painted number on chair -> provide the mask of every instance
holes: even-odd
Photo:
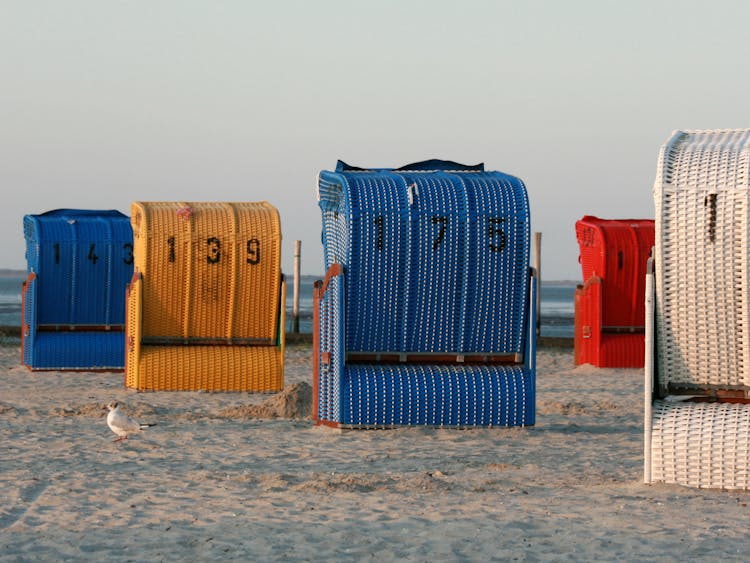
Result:
[[[488,220],[487,234],[489,241],[488,245],[490,250],[493,252],[500,252],[506,248],[507,244],[507,238],[505,232],[497,226],[504,223],[504,218],[499,218],[489,217]]]
[[[218,237],[213,236],[206,239],[206,250],[205,259],[208,264],[217,264],[221,263],[223,257],[222,240]],[[252,265],[258,265],[261,261],[261,241],[255,237],[246,241],[246,263]],[[168,236],[167,240],[168,262],[173,263],[176,261],[177,255],[176,241],[175,236]],[[132,252],[131,254],[131,263],[132,261]]]
[[[133,243],[124,243],[122,247],[123,251],[122,259],[125,264],[129,265],[133,264]],[[91,264],[96,265],[100,258],[96,248],[96,243],[90,243],[85,259],[92,263]],[[59,241],[53,243],[54,262],[56,265],[60,265],[61,255],[61,249]]]
[[[99,256],[96,254],[95,247],[95,243],[91,243],[89,249],[89,251],[87,255],[87,259],[93,263],[91,264],[97,264],[95,263],[99,260]]]
[[[505,218],[499,217],[488,217],[485,233],[487,238],[487,246],[491,252],[498,253],[502,252],[507,246],[507,236],[505,231],[502,227],[505,223]],[[431,247],[433,251],[437,251],[445,242],[447,233],[450,226],[450,218],[446,216],[436,216],[430,217],[432,226],[431,237]],[[384,217],[381,215],[372,219],[376,229],[376,247],[378,251],[383,250],[384,242]]]
[[[258,239],[254,238],[247,241],[247,257],[246,261],[248,264],[255,265],[259,264],[261,259],[260,242]]]
[[[444,241],[447,228],[449,222],[449,218],[444,216],[432,216],[432,225],[437,227],[437,232],[433,239],[432,244],[432,250],[436,251]]]
[[[206,257],[207,263],[211,264],[215,264],[220,262],[221,256],[221,241],[216,237],[210,237],[207,239],[208,253]]]

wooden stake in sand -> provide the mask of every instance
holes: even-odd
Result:
[[[293,331],[295,334],[299,333],[299,303],[300,283],[301,249],[301,240],[295,240],[294,261],[294,274],[293,297]]]

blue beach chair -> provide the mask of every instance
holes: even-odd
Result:
[[[60,209],[37,215],[26,215],[23,220],[25,237],[28,276],[23,288],[22,325],[22,362],[32,370],[121,370],[124,366],[124,340],[125,290],[133,271],[133,235],[128,217],[117,211],[103,211]]]
[[[504,173],[485,171],[483,165],[469,166],[434,159],[397,169],[358,169],[339,162],[335,171],[324,171],[319,174],[318,199],[322,214],[326,279],[316,283],[314,331],[314,419],[320,424],[344,427],[383,427],[398,425],[473,426],[521,426],[535,424],[535,334],[533,326],[536,278],[529,266],[530,227],[528,197],[522,180]]]

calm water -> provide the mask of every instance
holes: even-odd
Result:
[[[556,283],[550,282],[542,284],[541,297],[541,336],[550,336],[573,337],[574,298],[575,283]],[[24,279],[20,277],[0,277],[0,325],[21,326],[21,285]],[[300,281],[300,331],[304,333],[312,333],[313,284],[317,277],[313,276],[301,276]],[[292,327],[293,285],[292,278],[288,275],[287,316],[287,327],[290,331]]]
[[[569,282],[551,282],[542,284],[541,295],[541,336],[568,337],[572,338],[574,334],[574,301],[575,283]],[[312,332],[313,286],[315,280],[320,278],[312,276],[301,276],[300,281],[300,332],[307,333]],[[288,330],[292,329],[293,287],[293,280],[288,276],[287,315],[287,322]]]

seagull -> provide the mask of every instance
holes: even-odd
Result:
[[[114,400],[104,407],[109,410],[107,417],[107,423],[110,428],[118,437],[112,442],[119,442],[128,438],[129,435],[144,429],[156,425],[154,424],[141,424],[131,418],[119,410],[119,404]]]

